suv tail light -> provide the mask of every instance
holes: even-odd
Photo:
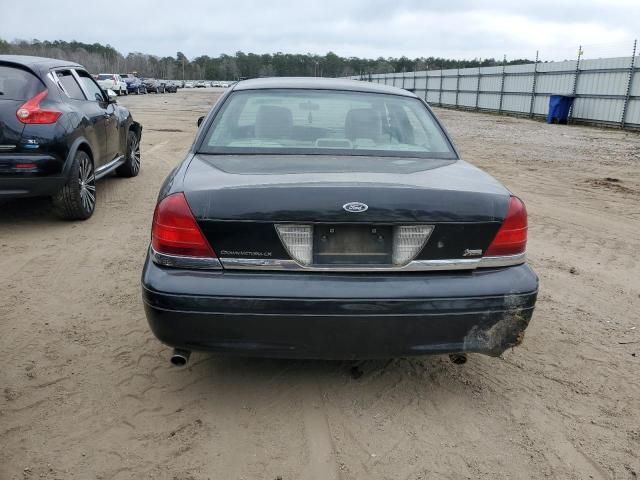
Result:
[[[151,243],[153,251],[153,260],[157,263],[167,266],[190,268],[220,268],[219,260],[200,229],[182,192],[169,195],[159,202],[155,209],[152,227]]]
[[[62,114],[60,111],[49,109],[43,109],[40,107],[40,103],[48,94],[48,90],[44,90],[23,104],[16,112],[16,116],[19,121],[25,124],[50,124],[55,123]]]
[[[509,203],[507,214],[501,226],[489,247],[484,254],[484,257],[489,257],[510,256],[524,253],[526,248],[528,223],[527,222],[527,213],[524,203],[517,197],[511,195]]]

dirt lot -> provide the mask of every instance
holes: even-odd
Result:
[[[466,366],[454,366],[444,356],[364,363],[361,378],[353,378],[351,364],[215,358],[196,353],[188,370],[169,367],[169,349],[158,342],[148,330],[141,303],[139,281],[154,203],[161,181],[187,150],[195,133],[197,117],[208,109],[217,94],[210,89],[121,99],[144,125],[142,174],[132,180],[111,178],[98,184],[98,212],[86,223],[62,223],[50,217],[42,200],[0,203],[0,362],[0,479],[95,479],[395,479],[602,479],[637,479],[640,469],[640,135],[611,130],[554,126],[521,119],[438,109],[465,158],[488,170],[526,201],[530,215],[530,261],[542,280],[538,306],[523,345],[497,359],[472,354]]]

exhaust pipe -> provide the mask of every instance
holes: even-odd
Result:
[[[190,357],[191,351],[175,348],[170,359],[171,364],[177,367],[182,367],[186,366],[188,362]]]
[[[467,355],[464,353],[452,353],[454,354],[449,354],[449,358],[451,362],[457,365],[462,365],[466,363],[467,361]]]

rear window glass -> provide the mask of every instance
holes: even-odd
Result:
[[[34,75],[24,69],[0,65],[0,100],[27,100],[33,97],[41,91],[45,89],[45,85]]]
[[[236,91],[227,100],[208,131],[201,152],[206,153],[240,154],[245,153],[359,155],[420,157],[431,158],[456,158],[454,153],[442,130],[426,107],[416,98],[385,94],[327,90],[285,89]]]
[[[98,80],[115,80],[114,75],[106,74],[99,74],[97,77]]]

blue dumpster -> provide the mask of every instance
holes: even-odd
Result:
[[[549,111],[547,117],[547,123],[551,124],[555,122],[562,124],[567,124],[569,112],[575,98],[575,95],[551,95],[549,102]]]

